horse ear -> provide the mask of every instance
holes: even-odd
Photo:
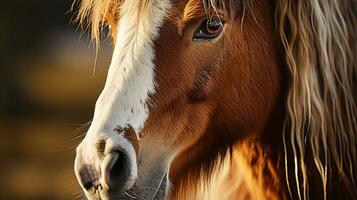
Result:
[[[308,154],[315,160],[316,167],[319,171],[322,179],[326,198],[327,175],[330,163],[337,168],[345,184],[352,191],[357,191],[357,187],[353,184],[354,173],[346,163],[352,163],[355,170],[357,166],[356,139],[357,127],[356,123],[357,113],[355,93],[357,87],[352,77],[357,77],[356,44],[353,38],[355,33],[353,29],[356,25],[357,14],[354,10],[356,5],[354,0],[339,2],[332,0],[321,1],[317,3],[307,0],[296,1],[292,0],[276,0],[276,18],[277,30],[284,48],[286,65],[290,73],[290,87],[287,102],[287,121],[294,126],[290,126],[291,147],[300,161],[296,161],[295,166],[303,178],[296,178],[297,185],[301,185],[299,181],[303,182],[303,191],[302,195],[307,196],[308,184],[304,157]],[[338,150],[340,146],[343,142],[344,150]],[[312,149],[308,153],[307,149]]]

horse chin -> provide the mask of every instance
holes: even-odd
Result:
[[[138,183],[136,184],[130,189],[126,191],[112,191],[101,195],[101,200],[124,200],[143,199],[160,200],[164,200],[166,196],[167,192],[168,184],[168,180],[167,173],[165,173],[160,181],[156,182],[152,180],[151,179],[149,183],[144,183],[142,184]]]
[[[157,191],[155,197],[154,195],[154,200],[164,200],[167,194],[168,190],[168,179],[167,172],[161,182],[160,186]]]

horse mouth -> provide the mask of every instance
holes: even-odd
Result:
[[[167,194],[168,182],[167,172],[163,178],[158,188],[157,189],[149,187],[141,187],[141,189],[139,192],[135,186],[133,188],[126,191],[114,194],[115,193],[109,194],[100,194],[99,193],[97,197],[92,197],[88,198],[83,192],[81,200],[128,200],[141,199],[160,200],[164,200]],[[147,189],[142,189],[145,188]],[[154,195],[152,194],[155,193]]]

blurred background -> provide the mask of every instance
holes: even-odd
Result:
[[[80,142],[84,135],[92,116],[95,102],[104,84],[105,75],[111,56],[111,39],[104,39],[98,57],[96,72],[93,76],[94,61],[96,53],[87,33],[83,34],[71,20],[75,12],[71,12],[72,1],[64,0],[10,0],[12,1],[1,1],[0,13],[0,130],[0,199],[13,200],[41,200],[64,199],[79,199],[79,187],[75,180],[72,168],[75,154],[75,147]]]

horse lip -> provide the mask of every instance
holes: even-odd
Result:
[[[121,155],[117,152],[112,152],[104,157],[101,167],[102,175],[102,183],[101,183],[103,187],[109,189],[112,182],[112,181],[110,177],[110,173],[115,164],[118,160],[120,156]]]

